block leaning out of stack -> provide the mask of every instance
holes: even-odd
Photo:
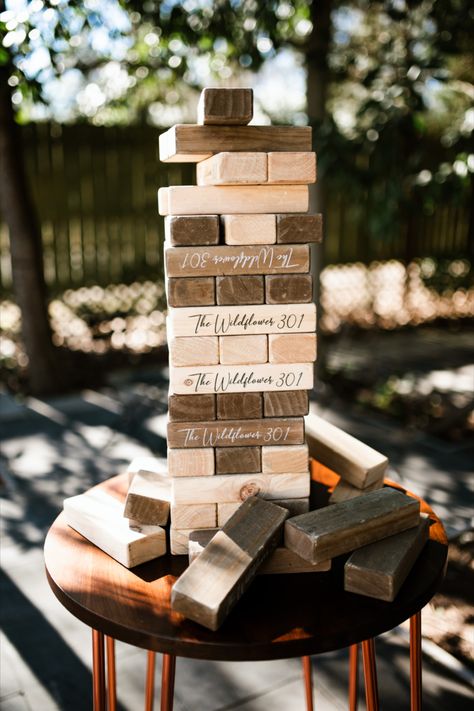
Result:
[[[158,196],[160,214],[165,216],[165,264],[168,307],[167,329],[169,349],[170,379],[168,441],[168,468],[172,478],[171,553],[187,555],[189,532],[223,526],[245,498],[256,494],[286,507],[293,516],[309,509],[310,478],[303,420],[308,411],[308,391],[313,385],[313,363],[316,357],[316,312],[312,297],[310,244],[321,240],[321,215],[308,214],[308,185],[316,180],[316,156],[311,150],[311,129],[307,127],[250,126],[253,98],[251,89],[205,89],[200,98],[197,125],[176,125],[160,136],[160,157],[163,162],[196,162],[197,185],[160,188]]]

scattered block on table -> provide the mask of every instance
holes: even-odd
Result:
[[[217,525],[217,505],[212,504],[199,504],[173,505],[171,508],[171,528],[188,529],[213,528]]]
[[[289,512],[289,516],[295,516],[309,511],[309,497],[303,497],[301,498],[274,500],[273,503],[284,508]],[[217,504],[217,526],[222,527],[235,512],[242,502],[226,502]]]
[[[391,602],[396,596],[422,550],[429,536],[429,520],[422,518],[418,526],[366,546],[355,551],[346,562],[344,568],[344,590],[351,592]]]
[[[204,88],[201,93],[197,110],[197,123],[201,125],[246,125],[251,121],[253,114],[253,90],[250,88]]]
[[[322,241],[322,214],[316,214],[300,215],[292,214],[277,214],[277,243],[318,243]]]
[[[179,278],[168,278],[166,282],[167,300],[170,307],[207,306],[216,304],[215,286],[215,279],[212,277],[205,277]]]
[[[251,474],[261,472],[261,447],[215,447],[215,456],[216,474],[234,474],[247,473]]]
[[[240,500],[236,502],[229,502],[221,503],[217,504],[217,527],[222,528],[227,522],[235,513],[242,503]],[[206,531],[206,533],[212,534],[204,539],[202,547],[205,547],[216,531],[217,530],[212,531]],[[191,550],[189,547],[190,559],[191,563]],[[190,540],[191,542],[191,535]]]
[[[291,275],[269,275],[265,277],[265,301],[269,304],[292,303],[307,303],[312,301],[313,295],[313,282],[311,274],[293,274]]]
[[[200,556],[185,571],[173,586],[171,594],[171,606],[174,612],[179,612],[193,620],[213,630],[218,629],[233,607],[244,592],[257,572],[259,566],[276,546],[281,529],[288,512],[257,497],[250,497],[221,530],[217,532]]]
[[[181,337],[169,339],[169,362],[171,366],[192,366],[213,365],[219,363],[219,340],[217,336],[196,337],[192,336],[190,337]]]
[[[170,551],[172,555],[188,555],[188,542],[189,536],[194,529],[178,529],[170,528]]]
[[[335,487],[329,498],[329,504],[334,504],[349,500],[376,490],[383,487],[383,477],[363,489],[358,488],[341,479]]]
[[[134,531],[147,535],[159,533],[163,530],[162,526],[150,524],[145,524],[140,522],[133,519],[127,519],[129,528]]]
[[[264,417],[270,417],[299,416],[304,416],[308,414],[309,410],[309,397],[307,391],[301,390],[294,390],[292,391],[284,391],[278,392],[276,391],[263,393],[264,411]]]
[[[308,245],[279,245],[269,246],[265,245],[217,246],[212,248],[200,247],[171,247],[165,244],[165,253],[166,273],[168,277],[232,276],[241,275],[284,274],[305,273],[309,271],[310,263],[310,249]]]
[[[272,446],[266,446],[262,447],[262,472],[267,473],[304,472],[309,472],[309,463],[308,446],[305,444],[280,447]]]
[[[310,484],[310,478],[307,473],[264,474],[259,473],[249,474],[217,475],[210,477],[181,477],[173,479],[173,490],[172,495],[174,504],[224,503],[242,501],[249,497],[258,495],[265,499],[274,499],[301,498],[309,496]]]
[[[129,487],[124,509],[124,516],[144,524],[160,525],[164,525],[168,522],[171,494],[171,480],[168,474],[165,476],[154,472],[140,471],[135,474]]]
[[[285,527],[285,546],[310,562],[317,562],[329,559],[416,526],[419,521],[420,502],[391,488],[383,488],[360,497],[312,511],[289,520]]]
[[[224,228],[224,235],[225,243],[229,245],[243,245],[274,244],[276,241],[276,218],[275,214],[237,214],[233,215],[222,215],[222,220]]]
[[[216,419],[216,396],[213,394],[203,394],[201,395],[170,395],[168,399],[168,415],[170,421],[203,421]]]
[[[268,165],[268,184],[308,184],[316,182],[316,153],[311,152],[269,152],[267,157]]]
[[[304,334],[272,334],[268,336],[268,359],[270,363],[294,363],[295,361],[314,362],[316,359],[316,333],[306,333]]]
[[[219,231],[220,227],[218,215],[210,214],[206,215],[172,215],[165,218],[165,239],[173,246],[217,245],[219,242]]]
[[[239,365],[260,364],[268,362],[268,337],[265,335],[241,335],[237,336],[219,336],[219,360],[222,365]],[[290,338],[295,336],[289,336]]]
[[[239,393],[217,394],[217,419],[223,420],[256,419],[262,418],[263,414],[263,401],[261,393],[256,392],[254,393]]]
[[[325,466],[339,474],[342,479],[359,488],[364,488],[381,479],[388,465],[388,459],[383,455],[341,429],[323,419],[311,413],[306,420],[306,435],[310,454]]]
[[[264,277],[258,275],[244,276],[218,276],[216,279],[216,300],[218,305],[239,305],[260,304],[264,304]]]
[[[250,446],[304,444],[304,419],[296,418],[273,418],[269,420],[237,420],[179,423],[167,423],[168,448],[176,449],[182,448],[243,447]],[[171,469],[170,454],[168,451],[168,465],[171,477]]]
[[[173,367],[170,372],[170,392],[180,394],[194,393],[231,392],[238,392],[245,391],[252,392],[272,390],[313,389],[313,363],[289,364],[194,366]]]
[[[260,305],[250,306],[246,308],[241,306],[227,306],[168,309],[167,328],[168,337],[174,337],[194,335],[198,336],[217,335],[235,335],[271,333],[294,333],[315,331],[316,325],[316,308],[314,303],[306,304],[287,304],[278,306]]]
[[[168,449],[168,468],[170,477],[196,477],[211,476],[215,473],[214,451],[212,447],[202,448]],[[178,427],[180,423],[176,423]]]
[[[159,458],[148,456],[138,456],[131,461],[127,469],[129,485],[136,474],[140,471],[152,472],[166,477],[168,473],[167,460],[163,458]]]
[[[312,132],[310,127],[258,126],[203,126],[188,124],[181,124],[174,126],[159,136],[159,148],[160,160],[164,162],[199,162],[208,158],[213,154],[227,151],[236,152],[240,151],[251,152],[286,151],[290,150],[299,151],[311,151]]]
[[[130,529],[127,521],[123,515],[124,508],[121,502],[103,491],[92,489],[83,494],[65,499],[64,504],[64,513],[67,524],[75,530],[124,566],[130,568],[165,554],[166,550],[166,539],[165,530],[161,528],[153,534],[144,534]]]
[[[219,207],[219,214],[236,213],[250,214],[257,213],[274,213],[278,210],[298,213],[307,212],[309,204],[308,189],[307,185],[273,185],[243,186],[173,186],[160,188],[158,192],[159,215],[197,215],[208,214]]]
[[[197,164],[196,169],[197,184],[201,186],[210,185],[262,184],[267,182],[267,154],[254,152],[223,152],[215,155]]]

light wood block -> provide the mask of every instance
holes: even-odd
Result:
[[[218,207],[218,214],[233,214],[274,213],[278,210],[299,213],[306,213],[309,206],[308,187],[304,185],[266,185],[250,186],[241,185],[237,186],[173,186],[160,188],[158,192],[159,215],[201,215],[215,212]]]
[[[261,447],[215,447],[215,456],[216,474],[233,474],[256,473],[261,472]]]
[[[322,214],[295,215],[283,214],[277,214],[277,243],[318,243],[322,241]]]
[[[273,214],[245,214],[241,215],[223,215],[222,220],[224,227],[224,235],[225,243],[229,245],[243,245],[274,244],[276,241],[276,216]]]
[[[231,152],[224,152],[215,155],[197,164],[196,169],[197,184],[201,186],[210,185],[262,184],[267,182],[267,153]]]
[[[171,479],[168,474],[164,476],[154,472],[140,471],[135,474],[129,487],[124,509],[124,516],[144,524],[159,525],[164,525],[168,522],[171,496]]]
[[[307,304],[289,304],[278,306],[258,305],[245,308],[241,306],[225,306],[202,308],[197,307],[191,308],[169,309],[167,321],[167,329],[168,337],[227,335],[246,335],[277,333],[290,333],[313,332],[316,328],[316,306],[312,303]]]
[[[264,417],[304,416],[308,414],[309,410],[309,397],[307,391],[301,390],[295,390],[291,391],[271,392],[263,392],[264,410]]]
[[[316,333],[307,333],[305,334],[273,334],[268,336],[268,359],[270,363],[293,363],[300,360],[306,362],[314,362],[316,359]]]
[[[228,394],[221,394],[217,395],[217,419],[224,420],[235,419],[233,420],[246,419],[258,419],[263,417],[263,402],[261,393],[230,393]]]
[[[289,516],[295,516],[309,511],[309,498],[304,498],[289,499],[277,500],[273,500],[275,504],[284,508],[289,512]],[[217,504],[217,525],[221,528],[235,512],[241,504],[241,502],[227,502]]]
[[[197,123],[201,125],[246,125],[251,121],[253,114],[253,90],[250,88],[204,88],[201,93],[197,110]]]
[[[420,508],[419,501],[390,488],[384,488],[351,500],[316,510],[290,519],[285,526],[285,546],[312,563],[330,559],[418,525]]]
[[[236,502],[226,502],[217,504],[217,525],[220,529],[226,524],[229,519],[233,516],[240,506],[242,502],[240,500]],[[203,547],[205,547],[215,533],[217,529],[213,531],[206,531],[206,536],[203,540]],[[191,563],[191,549],[189,546],[190,561]],[[192,539],[190,535],[190,544]]]
[[[310,184],[316,182],[316,154],[313,152],[268,152],[268,184]]]
[[[221,364],[228,365],[235,365],[241,364],[245,365],[266,363],[268,359],[268,347],[266,335],[244,335],[240,336],[219,336],[219,360]],[[295,336],[289,336],[290,338]]]
[[[421,519],[417,527],[408,530],[364,547],[354,552],[346,562],[344,568],[344,590],[351,592],[390,602],[394,600],[429,537],[429,520]]]
[[[313,389],[313,363],[296,363],[294,364],[235,365],[173,367],[170,372],[170,392],[179,394],[233,392],[251,392],[275,390]]]
[[[217,508],[215,504],[190,504],[186,505],[173,505],[171,509],[171,527],[179,529],[193,529],[212,528],[217,525]]]
[[[217,245],[219,241],[219,219],[218,215],[208,214],[210,215],[190,215],[186,216],[176,215],[165,217],[165,239],[173,246]]]
[[[388,458],[322,418],[310,413],[306,419],[306,438],[308,443],[310,455],[327,467],[340,475],[342,479],[359,488],[364,488],[379,480],[383,475],[388,465]]]
[[[286,446],[282,447],[268,446],[262,447],[262,471],[266,473],[306,472],[309,472],[309,457],[307,444],[302,445]]]
[[[168,475],[167,460],[163,458],[159,458],[148,456],[138,456],[131,461],[127,469],[129,485],[137,472],[141,471],[152,472],[164,476]]]
[[[374,483],[363,489],[358,488],[341,479],[335,487],[329,498],[329,504],[334,504],[349,500],[376,490],[383,487],[383,476],[379,480],[374,482]]]
[[[180,477],[173,480],[172,495],[174,504],[224,503],[241,501],[257,495],[265,499],[274,500],[289,498],[301,498],[309,496],[310,484],[310,478],[307,473],[266,474],[261,473],[248,474],[218,475],[211,477]],[[329,507],[331,511],[335,508]]]
[[[200,477],[211,476],[215,473],[214,451],[212,447],[200,448],[192,448],[190,447],[185,449],[181,448],[168,448],[168,468],[170,477]],[[175,427],[180,427],[180,423],[173,423]],[[189,422],[184,424],[189,426]]]
[[[129,527],[131,530],[147,535],[159,533],[163,530],[162,526],[150,524],[145,524],[140,522],[133,519],[127,519]]]
[[[159,150],[160,160],[164,162],[200,162],[215,153],[244,151],[251,152],[288,151],[311,151],[312,132],[310,127],[258,126],[203,126],[188,124],[182,124],[174,126],[159,136]]]
[[[310,251],[308,245],[255,246],[249,245],[236,246],[196,247],[171,247],[165,244],[165,252],[166,272],[168,277],[191,277],[275,274],[291,274],[308,272],[310,265]]]
[[[195,529],[176,529],[170,528],[170,551],[172,555],[188,555],[188,540],[191,533]]]
[[[264,277],[255,275],[249,276],[218,276],[216,279],[216,300],[218,305],[239,305],[260,304],[264,304]]]
[[[215,285],[215,279],[212,277],[205,277],[183,278],[179,277],[166,279],[166,289],[168,305],[172,307],[207,306],[216,304]]]
[[[165,554],[166,550],[166,537],[164,528],[150,535],[134,531],[129,528],[128,522],[123,515],[124,508],[121,502],[103,491],[92,489],[83,494],[65,499],[64,504],[64,511],[66,522],[83,536],[124,566],[130,568]]]
[[[291,303],[308,303],[312,301],[313,295],[313,282],[311,274],[293,274],[291,275],[269,275],[265,277],[265,300],[268,304]]]
[[[304,444],[304,418],[273,418],[269,420],[240,420],[214,421],[198,423],[168,423],[167,429],[168,447],[172,449],[188,448],[237,447],[254,446]],[[168,464],[170,476],[175,476],[171,463],[169,450],[168,455]]]
[[[189,337],[171,338],[168,343],[169,347],[169,362],[171,366],[192,366],[213,365],[219,363],[219,338],[214,336],[200,337]]]
[[[170,395],[168,399],[168,415],[170,421],[203,421],[216,419],[216,396],[212,394],[206,394],[204,395]]]

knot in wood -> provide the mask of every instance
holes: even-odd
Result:
[[[260,491],[260,488],[257,483],[252,482],[247,484],[246,484],[241,488],[240,493],[240,499],[243,501],[249,497],[257,495]]]

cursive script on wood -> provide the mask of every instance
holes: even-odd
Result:
[[[277,390],[310,390],[313,386],[313,363],[299,363],[297,364],[225,365],[176,367],[170,369],[170,393],[185,394],[232,392],[259,392]]]
[[[274,418],[270,420],[266,419],[255,420],[213,421],[198,423],[193,422],[183,423],[168,423],[167,431],[169,448],[191,448],[230,447],[274,445],[292,445],[304,443],[304,418]]]

